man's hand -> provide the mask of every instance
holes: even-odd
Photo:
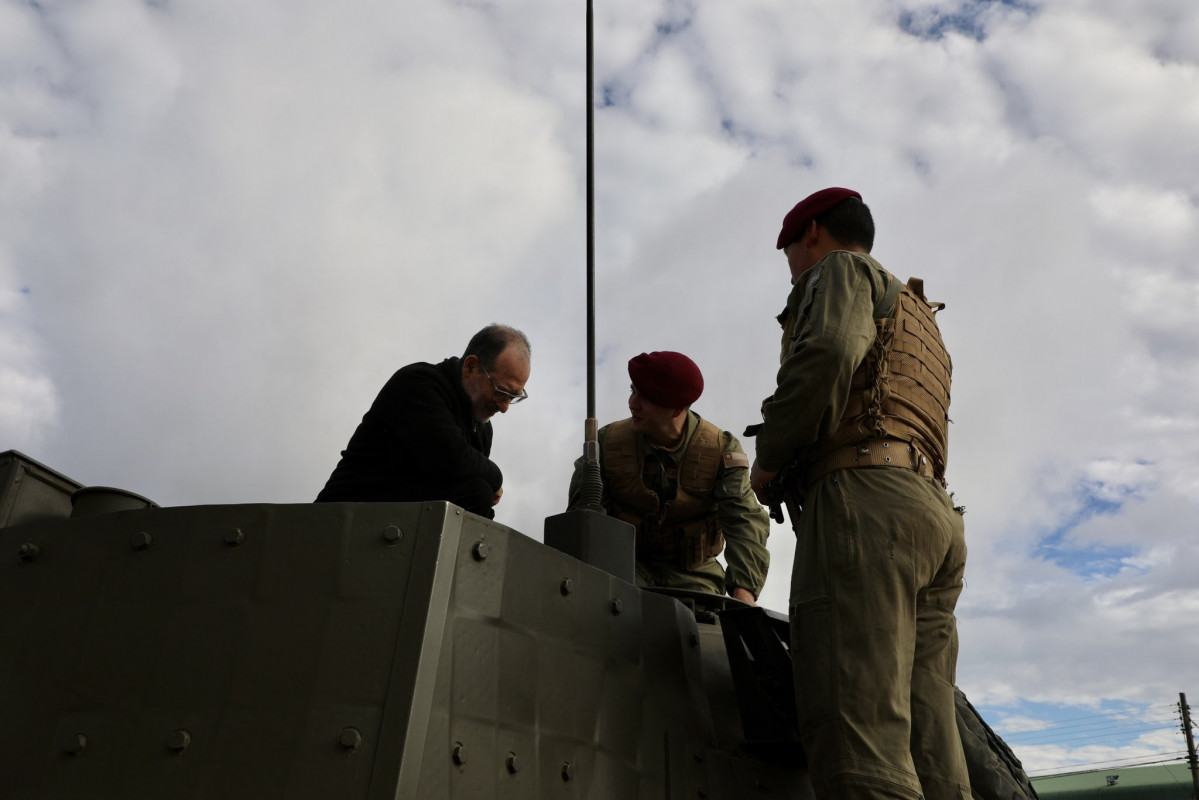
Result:
[[[493,507],[499,503],[503,493],[503,489],[502,486],[495,491],[492,503]]]
[[[763,470],[755,459],[750,471],[750,481],[752,490],[760,503],[765,504],[768,502],[765,494],[765,488],[777,475],[779,471],[771,471]]]
[[[733,598],[744,602],[752,606],[756,606],[757,604],[754,595],[748,590],[742,587],[734,587],[730,595]]]

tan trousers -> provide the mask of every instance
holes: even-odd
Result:
[[[818,480],[807,493],[799,525],[791,592],[791,635],[800,731],[817,797],[823,800],[893,799],[970,800],[969,779],[956,723],[953,689],[958,645],[954,609],[962,587],[966,553],[962,518],[940,485],[897,467],[872,467],[837,471]]]

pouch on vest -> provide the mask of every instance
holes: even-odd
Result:
[[[678,529],[679,549],[685,569],[694,570],[721,553],[724,548],[724,538],[717,519],[711,516],[705,517],[680,524]]]

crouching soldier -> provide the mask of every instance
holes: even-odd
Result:
[[[703,391],[703,376],[693,361],[680,353],[664,351],[638,355],[627,363],[632,386],[628,406],[632,417],[602,427],[598,433],[604,487],[602,503],[607,513],[636,527],[636,578],[638,585],[686,589],[730,596],[754,604],[767,575],[769,518],[752,493],[749,480],[749,461],[737,439],[689,409]],[[576,463],[570,486],[569,509],[581,507],[582,457]],[[728,571],[715,558],[723,551]]]

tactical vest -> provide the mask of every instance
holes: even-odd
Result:
[[[852,376],[849,399],[840,423],[830,437],[819,445],[819,450],[805,472],[804,480],[807,484],[836,469],[879,465],[902,466],[945,483],[951,376],[952,365],[935,320],[935,313],[944,307],[944,303],[930,303],[924,296],[922,279],[910,278],[906,285],[899,285],[896,279],[875,309],[876,338],[868,353]],[[780,320],[786,330],[791,319]]]
[[[629,419],[607,425],[602,445],[601,460],[605,484],[605,506],[609,514],[636,526],[636,556],[639,561],[674,564],[690,570],[696,568],[723,550],[724,542],[713,492],[717,476],[724,456],[720,428],[701,418],[675,474],[667,473],[676,483],[676,496],[668,502],[662,503],[658,494],[648,488],[644,474],[646,453],[641,452]]]

